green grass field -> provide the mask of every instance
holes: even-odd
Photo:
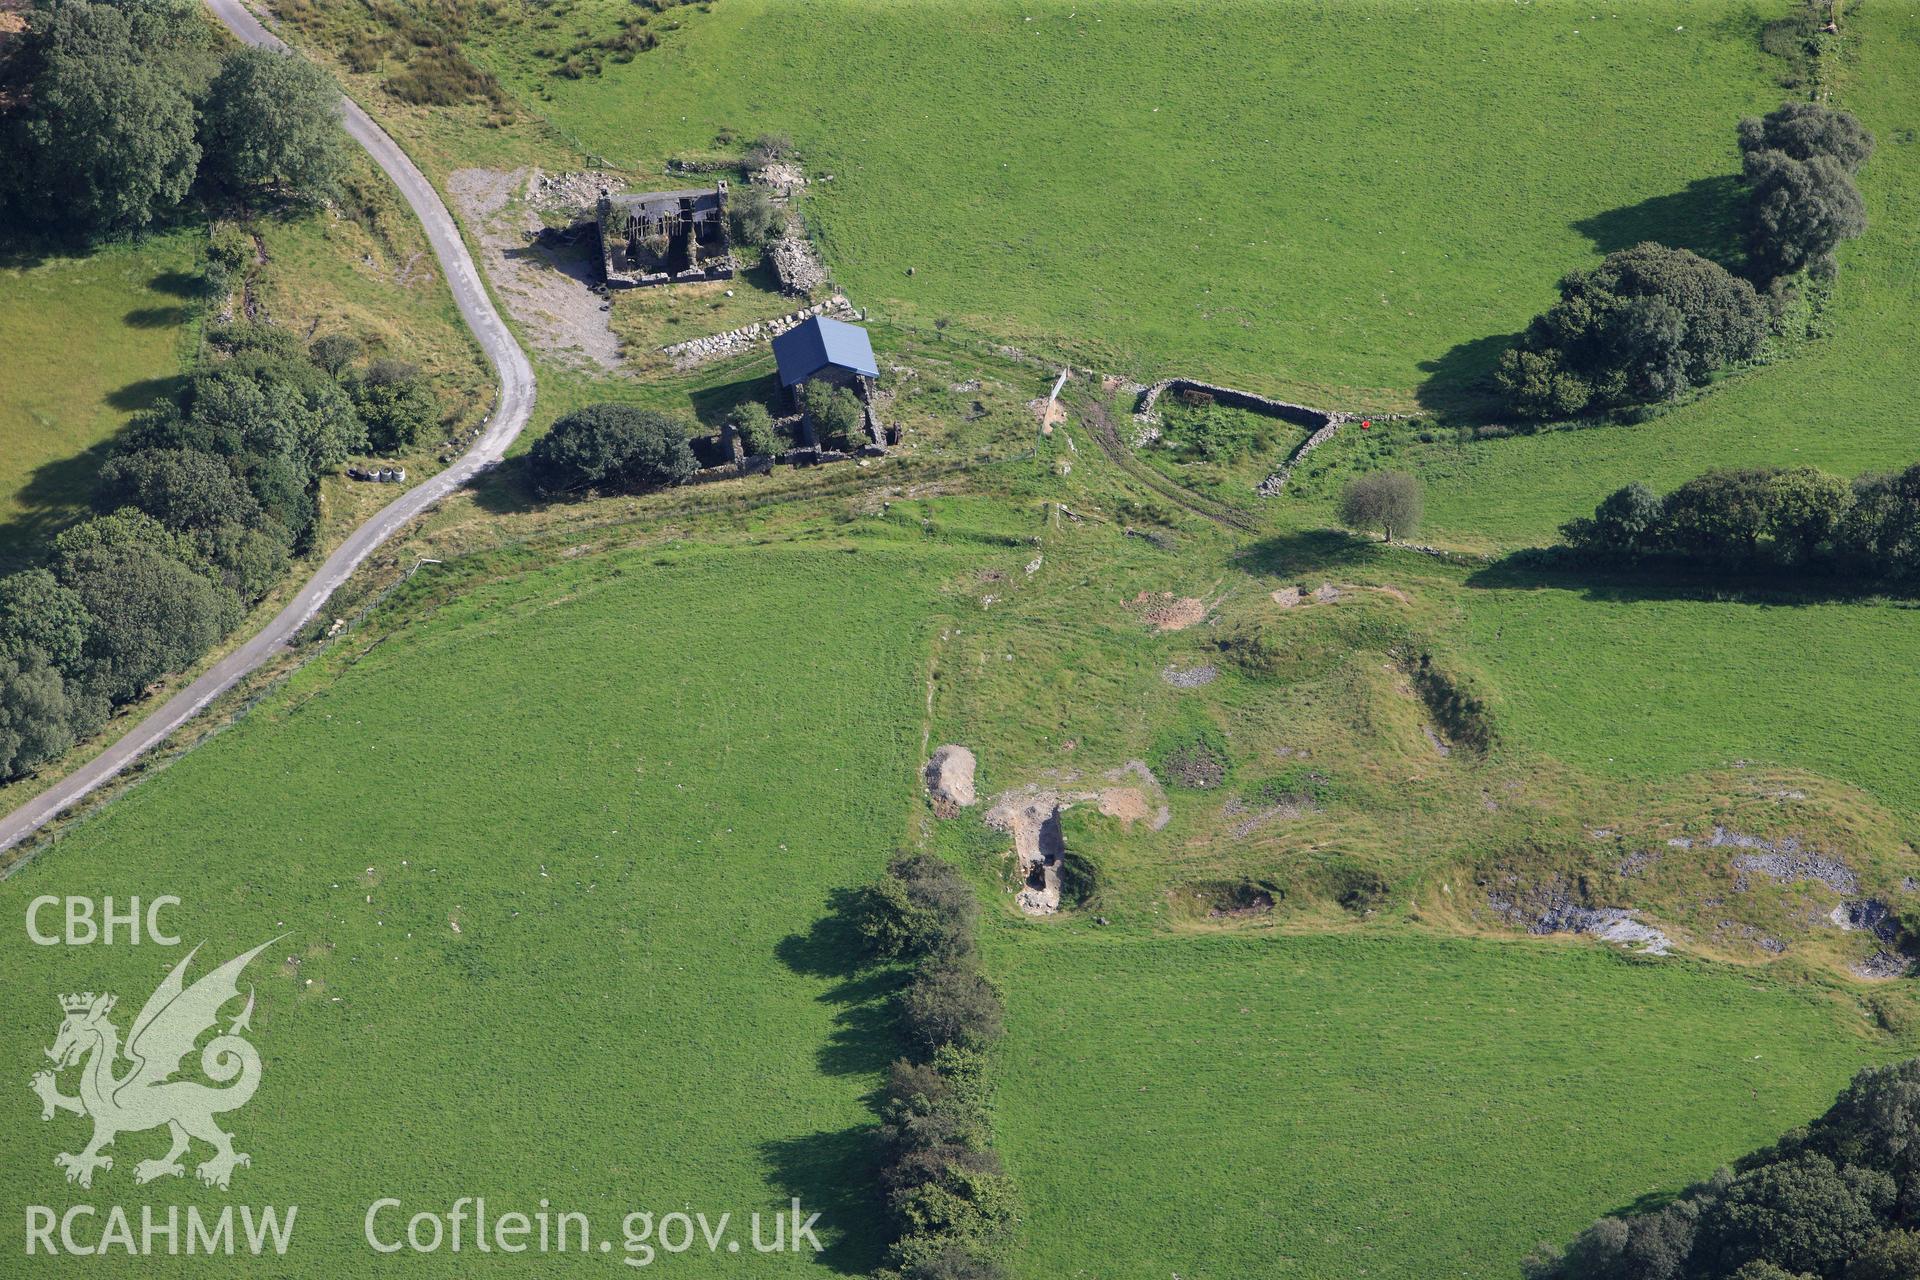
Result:
[[[7,916],[4,1056],[24,1073],[54,1036],[62,990],[119,991],[122,1029],[177,953],[144,948],[36,949],[18,926],[27,899],[42,893],[181,895],[180,931],[214,963],[284,931],[288,937],[254,968],[266,1085],[234,1125],[254,1160],[227,1197],[185,1183],[133,1188],[131,1166],[165,1135],[128,1136],[91,1194],[101,1202],[300,1204],[300,1239],[277,1275],[474,1275],[472,1254],[380,1261],[360,1242],[361,1213],[382,1194],[441,1211],[462,1193],[531,1211],[540,1197],[589,1213],[604,1233],[629,1209],[770,1212],[795,1195],[824,1214],[836,1266],[871,1267],[877,1242],[861,1097],[896,1046],[856,1003],[871,992],[841,977],[844,950],[812,932],[833,891],[871,877],[899,835],[918,736],[923,600],[953,561],[947,550],[881,545],[853,555],[830,548],[600,558],[467,593],[355,661],[323,659],[244,723],[133,792],[0,889]],[[7,1108],[3,1194],[10,1203],[66,1204],[73,1195],[51,1160],[83,1137],[73,1116],[42,1127],[19,1079],[22,1105]],[[205,1262],[159,1260],[152,1273],[204,1274]],[[815,623],[830,607],[837,639],[815,644]],[[595,1275],[616,1263],[549,1258]],[[690,1255],[677,1272],[726,1270]]]
[[[1467,592],[1464,640],[1499,682],[1504,723],[1519,744],[1599,774],[1655,779],[1747,760],[1796,765],[1856,784],[1905,814],[1920,814],[1920,784],[1906,764],[1916,746],[1912,731],[1920,710],[1903,675],[1920,657],[1920,619],[1908,602],[1775,604],[1692,598],[1678,592],[1544,587]]]
[[[11,564],[36,554],[41,542],[85,509],[99,457],[95,449],[120,429],[132,413],[170,391],[191,351],[196,245],[195,235],[182,231],[78,259],[17,252],[0,264],[0,351],[5,353],[0,389],[0,563]]]
[[[1787,6],[1459,4],[1424,10],[1393,2],[1248,6],[1220,3],[947,0],[944,4],[734,1],[676,17],[658,49],[579,81],[558,78],[541,50],[579,31],[611,31],[630,5],[584,0],[544,20],[476,26],[473,47],[519,97],[578,148],[651,170],[676,152],[710,150],[719,131],[790,133],[814,174],[833,176],[808,203],[838,278],[858,304],[925,326],[937,319],[1144,375],[1180,370],[1343,407],[1407,406],[1430,380],[1448,395],[1496,354],[1486,340],[1521,328],[1566,271],[1649,235],[1718,238],[1736,117],[1777,102],[1758,28]]]
[[[923,514],[909,510],[845,543],[603,555],[450,592],[421,577],[380,625],[307,668],[244,721],[131,792],[0,887],[0,911],[38,894],[181,893],[178,929],[218,958],[287,931],[254,976],[267,1084],[233,1123],[254,1159],[229,1198],[180,1183],[133,1189],[127,1171],[155,1138],[129,1135],[91,1194],[97,1202],[301,1205],[287,1276],[464,1275],[514,1264],[444,1253],[383,1263],[360,1243],[361,1215],[381,1195],[441,1212],[460,1194],[485,1194],[497,1212],[547,1199],[587,1213],[599,1232],[630,1208],[771,1211],[793,1194],[826,1215],[834,1271],[870,1268],[879,1244],[863,1096],[896,1046],[879,981],[848,979],[846,939],[821,926],[835,890],[866,880],[908,828],[934,591],[969,560],[938,542],[902,541]],[[1371,1275],[1459,1274],[1568,1230],[1586,1215],[1680,1183],[1817,1108],[1855,1066],[1890,1051],[1848,1008],[1815,989],[1690,964],[1634,965],[1587,947],[1377,938],[1167,938],[1136,927],[1094,936],[1065,923],[992,928],[988,961],[1010,999],[1012,1037],[999,1055],[999,1132],[1024,1205],[1016,1274],[1312,1275],[1361,1254]],[[144,948],[36,949],[14,934],[0,992],[19,1013],[0,1036],[6,1059],[31,1064],[58,1022],[57,991],[115,989],[129,1014],[178,953]],[[80,1136],[73,1117],[43,1127],[28,1104],[7,1119],[6,1198],[36,1205],[71,1201],[50,1158]],[[675,1273],[732,1272],[694,1252],[674,1261]],[[152,1274],[198,1274],[208,1263],[146,1261]],[[966,507],[925,511],[957,529]],[[554,1257],[584,1274],[608,1262]]]
[[[1073,926],[1006,930],[990,951],[1010,1001],[1012,1034],[1000,1055],[998,1133],[1024,1202],[1017,1276],[1378,1277],[1417,1279],[1516,1275],[1520,1256],[1642,1196],[1672,1192],[1820,1110],[1872,1052],[1826,1001],[1800,990],[1690,966],[1636,964],[1588,947],[1448,941],[1419,937],[1117,938]]]

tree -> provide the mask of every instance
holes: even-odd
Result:
[[[1351,529],[1380,531],[1388,542],[1417,531],[1423,508],[1423,499],[1419,482],[1411,474],[1395,471],[1376,471],[1361,475],[1348,482],[1338,502],[1338,520]]]
[[[1565,367],[1558,351],[1535,351],[1519,347],[1511,347],[1502,353],[1493,375],[1495,388],[1515,415],[1532,420],[1566,419],[1579,414],[1593,398],[1593,389],[1583,378]]]
[[[113,456],[101,469],[94,498],[97,509],[111,511],[132,505],[177,530],[208,529],[229,522],[247,523],[259,518],[259,507],[252,494],[222,458],[194,449],[154,449]]]
[[[1653,1212],[1625,1218],[1604,1217],[1576,1237],[1563,1256],[1539,1271],[1544,1276],[1565,1280],[1680,1280],[1688,1275],[1687,1264],[1693,1246],[1699,1212],[1699,1201],[1688,1197]]]
[[[19,778],[44,761],[61,756],[73,746],[78,731],[90,732],[97,725],[71,697],[61,673],[37,656],[25,664],[12,658],[0,659],[0,779]]]
[[[316,201],[336,191],[347,153],[339,89],[325,72],[300,55],[246,47],[228,54],[210,87],[203,111],[207,170],[236,192],[275,185],[299,200]]]
[[[179,561],[147,548],[94,548],[74,555],[65,569],[66,582],[82,600],[92,620],[85,657],[102,693],[118,703],[138,696],[145,686],[165,673],[187,667],[239,621],[240,600]]]
[[[1848,173],[1856,172],[1872,154],[1876,140],[1852,114],[1817,102],[1787,102],[1762,118],[1741,118],[1736,129],[1742,156],[1770,150],[1781,152],[1803,162],[1821,154],[1832,158]]]
[[[328,334],[315,339],[308,348],[309,357],[313,363],[331,376],[338,378],[359,359],[363,349],[362,344],[357,338],[344,334]]]
[[[1763,1260],[1754,1260],[1743,1265],[1732,1275],[1731,1280],[1818,1280],[1810,1273],[1789,1271],[1771,1262]]]
[[[232,592],[245,604],[251,605],[264,596],[285,574],[290,559],[289,534],[276,522],[269,521],[259,525],[222,524],[194,532],[193,541],[199,561],[206,565],[217,582]]]
[[[1762,537],[1768,532],[1771,513],[1773,472],[1767,468],[1715,470],[1688,481],[1668,495],[1665,504],[1665,537],[1675,551],[1701,559],[1740,562],[1755,560]]]
[[[897,856],[889,866],[888,874],[864,892],[854,908],[855,926],[878,958],[890,959],[908,956],[956,957],[971,953],[978,910],[977,899],[963,878],[946,861],[928,852]]]
[[[738,244],[753,247],[762,245],[772,238],[781,221],[780,213],[766,187],[751,184],[729,193],[728,218],[733,240]]]
[[[1745,160],[1745,174],[1749,189],[1749,252],[1757,270],[1770,277],[1809,267],[1830,269],[1832,251],[1844,240],[1859,237],[1866,229],[1865,205],[1847,170],[1831,156],[1819,153],[1804,161],[1776,149],[1750,153]]]
[[[80,598],[45,569],[27,569],[0,578],[0,657],[25,666],[38,659],[64,671],[77,669],[90,621]]]
[[[69,581],[75,568],[87,555],[137,551],[149,551],[190,565],[196,558],[190,536],[166,526],[150,514],[133,507],[124,508],[86,520],[61,532],[53,541],[51,562],[55,575],[63,581]]]
[[[740,439],[745,452],[750,455],[766,455],[778,452],[779,442],[771,416],[764,405],[756,401],[749,401],[735,408],[729,419]]]
[[[1848,482],[1812,467],[1780,469],[1771,476],[1768,495],[1768,529],[1777,559],[1789,564],[1806,564],[1820,555],[1835,537],[1853,497]]]
[[[1891,1230],[1876,1237],[1847,1265],[1844,1280],[1916,1280],[1920,1275],[1920,1235],[1910,1230]]]
[[[47,29],[35,38],[32,56],[37,60],[25,106],[14,123],[13,153],[21,196],[30,214],[40,221],[97,236],[137,232],[168,215],[188,194],[201,158],[188,86],[143,41],[166,39],[153,22],[135,20],[144,8],[70,1],[51,9]]]
[[[369,446],[377,452],[388,453],[408,448],[439,419],[439,404],[418,366],[394,359],[374,360],[363,375],[350,383],[350,393],[367,435]]]
[[[989,1047],[1003,1034],[1003,1010],[998,994],[984,977],[967,964],[938,960],[922,965],[901,995],[901,1006],[913,1036],[929,1050],[951,1045],[976,1052]]]
[[[783,133],[762,133],[749,147],[744,158],[749,169],[759,169],[791,156],[795,150],[791,137]]]
[[[184,415],[151,417],[125,434],[129,446],[196,449],[226,458],[265,513],[286,527],[295,546],[304,544],[316,518],[313,491],[317,474],[337,468],[349,453],[366,446],[366,431],[345,389],[307,358],[300,344],[282,331],[263,328],[257,333],[234,329],[220,335],[219,341],[232,344],[236,354],[209,362],[195,373],[187,391]]]
[[[1737,1176],[1714,1205],[1703,1213],[1695,1255],[1723,1275],[1752,1260],[1765,1260],[1787,1270],[1834,1275],[1882,1230],[1880,1218],[1895,1202],[1894,1181],[1884,1173],[1851,1165],[1837,1166],[1823,1155],[1808,1154],[1766,1164]]]
[[[1891,577],[1909,577],[1920,573],[1920,465],[1898,474],[1867,473],[1853,481],[1851,503],[1836,534],[1837,548],[1860,568]]]
[[[1616,555],[1637,555],[1656,550],[1663,517],[1663,503],[1645,484],[1635,482],[1611,494],[1599,504],[1590,520],[1572,521],[1561,531],[1571,545]]]
[[[1560,301],[1533,321],[1517,346],[1503,355],[1493,382],[1514,414],[1531,419],[1571,416],[1579,411],[1668,400],[1705,381],[1714,371],[1756,355],[1769,330],[1769,312],[1752,285],[1689,251],[1646,243],[1610,255],[1592,271],[1571,273],[1560,281]]]
[[[1902,1217],[1911,1220],[1920,1206],[1920,1136],[1920,1058],[1866,1069],[1858,1072],[1831,1108],[1808,1128],[1797,1146],[1835,1159],[1888,1172],[1896,1181]]]
[[[569,495],[592,491],[617,493],[682,483],[698,469],[682,424],[667,415],[627,405],[597,403],[565,415],[529,450],[528,465],[535,486],[546,495]]]

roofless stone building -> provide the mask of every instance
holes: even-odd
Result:
[[[597,202],[597,224],[606,283],[612,288],[731,279],[736,272],[727,217],[728,184],[720,179],[713,188],[614,195],[603,188]]]

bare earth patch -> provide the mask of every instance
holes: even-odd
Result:
[[[1191,597],[1177,597],[1170,592],[1153,593],[1141,592],[1132,601],[1130,607],[1154,630],[1164,632],[1182,630],[1205,621],[1209,610],[1205,600]]]
[[[976,801],[975,782],[976,758],[968,748],[955,744],[946,744],[935,752],[924,769],[924,776],[936,816],[947,819],[957,816],[960,809],[973,805]]]
[[[558,191],[571,197],[572,188],[541,183],[539,171],[463,169],[452,172],[447,186],[457,210],[481,241],[480,259],[503,302],[541,352],[564,364],[587,370],[618,370],[622,365],[621,344],[609,325],[608,302],[592,290],[599,282],[597,247],[590,232],[569,242],[563,234],[545,231],[536,193]]]

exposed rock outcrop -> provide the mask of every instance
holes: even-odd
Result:
[[[936,814],[944,819],[956,816],[959,811],[976,803],[975,776],[977,765],[976,756],[967,748],[956,743],[942,746],[933,754],[925,768],[926,783]]]

